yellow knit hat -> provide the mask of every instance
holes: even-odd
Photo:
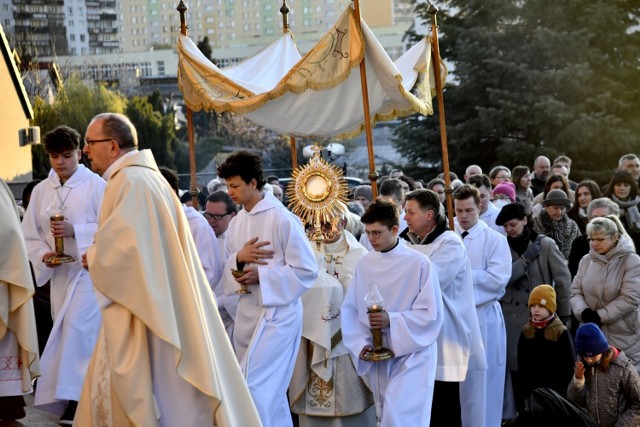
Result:
[[[547,284],[543,284],[534,288],[530,295],[528,302],[529,309],[532,305],[536,304],[546,308],[551,313],[555,313],[557,308],[556,297],[556,293],[553,287]]]

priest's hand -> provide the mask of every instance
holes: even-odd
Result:
[[[50,221],[50,227],[53,237],[75,237],[75,232],[72,224],[66,221]]]
[[[390,322],[388,312],[384,311],[378,312],[372,312],[368,314],[370,325],[370,329],[383,329],[389,326]]]
[[[239,283],[245,285],[255,285],[259,284],[259,277],[257,268],[252,267],[248,267],[243,270],[245,273],[241,277],[234,279]]]
[[[267,265],[267,262],[262,260],[273,258],[274,250],[261,249],[261,248],[270,244],[270,242],[259,242],[257,236],[245,243],[244,247],[239,251],[237,253],[237,262],[246,263],[252,263],[262,265]]]
[[[50,264],[49,259],[57,253],[55,252],[48,252],[42,257],[43,262],[47,267],[52,268],[58,267],[61,264]]]
[[[373,351],[375,349],[371,346],[369,345],[365,345],[359,355],[359,358],[362,360],[366,360],[364,357],[365,353],[369,353]]]

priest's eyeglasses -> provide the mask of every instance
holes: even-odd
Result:
[[[221,215],[217,214],[211,214],[207,212],[204,212],[203,215],[207,220],[212,219],[218,221],[222,220],[225,216],[229,215],[231,213],[226,213]]]
[[[98,143],[112,141],[113,139],[114,138],[102,139],[94,140],[90,140],[86,138],[84,138],[84,142],[86,146],[87,145],[91,147],[93,144]]]

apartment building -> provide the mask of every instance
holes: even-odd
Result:
[[[63,55],[87,55],[146,51],[173,46],[180,30],[180,16],[176,9],[179,2],[175,0],[0,0],[0,20],[10,37],[21,52],[37,57]],[[239,44],[256,44],[258,39],[275,37],[282,32],[282,16],[279,11],[283,0],[195,0],[186,2],[188,9],[186,16],[190,37],[197,41],[207,36],[213,49],[223,48]],[[290,11],[288,16],[291,29],[297,34],[322,34],[332,26],[337,18],[352,3],[347,0],[286,0]],[[360,4],[364,20],[372,27],[384,27],[413,22],[411,0],[369,0]]]

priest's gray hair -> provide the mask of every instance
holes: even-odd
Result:
[[[138,138],[136,128],[127,116],[115,113],[103,113],[94,117],[92,122],[98,120],[102,121],[103,127],[103,131],[106,137],[112,138],[117,141],[120,148],[137,148],[138,142]]]

